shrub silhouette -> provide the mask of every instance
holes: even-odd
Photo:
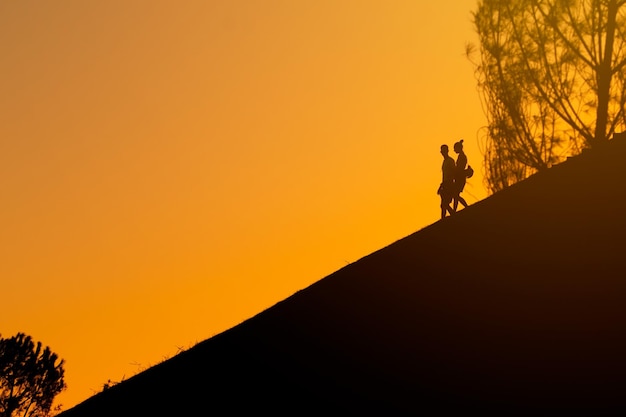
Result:
[[[22,333],[18,334],[10,338],[0,338],[0,417],[10,417],[17,416],[32,417],[49,416],[55,396],[65,389],[63,361],[47,347],[43,348],[41,342],[34,343],[31,337]]]

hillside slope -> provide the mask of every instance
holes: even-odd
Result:
[[[188,415],[260,413],[297,415],[320,414],[450,415],[474,411],[484,415],[617,415],[626,412],[626,185],[622,161],[626,160],[626,140],[613,140],[602,149],[593,149],[515,185],[392,244],[336,272],[248,320],[60,414],[64,417],[95,416]]]

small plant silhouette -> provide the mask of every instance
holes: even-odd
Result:
[[[41,342],[34,343],[31,337],[22,333],[19,333],[13,337],[5,339],[0,337],[0,416],[5,417],[21,416],[28,417],[41,417],[50,415],[54,398],[65,389],[63,361],[47,347],[43,348]]]

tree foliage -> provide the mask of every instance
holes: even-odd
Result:
[[[467,53],[474,66],[488,124],[485,131],[484,159],[486,171],[485,180],[490,191],[497,191],[534,173],[548,168],[568,156],[577,154],[583,149],[600,145],[626,126],[624,108],[626,101],[626,0],[481,0],[472,16],[474,27],[478,36],[479,46],[468,45]]]
[[[27,417],[37,417],[49,415],[55,396],[65,388],[63,361],[47,347],[43,348],[41,342],[34,343],[31,337],[19,332],[17,335],[6,339],[0,337],[0,417],[22,416]]]

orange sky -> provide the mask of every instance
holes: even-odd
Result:
[[[471,65],[464,55],[464,44],[475,39],[470,20],[475,0],[301,0],[185,0],[46,0],[0,2],[0,49],[2,53],[0,108],[0,190],[1,194],[0,275],[4,312],[0,317],[0,335],[7,337],[21,331],[46,344],[65,359],[67,390],[58,397],[66,409],[96,393],[108,379],[117,382],[233,326],[346,265],[439,219],[440,144],[464,138],[466,153],[476,172],[464,192],[469,204],[485,197],[478,130],[485,124]]]

